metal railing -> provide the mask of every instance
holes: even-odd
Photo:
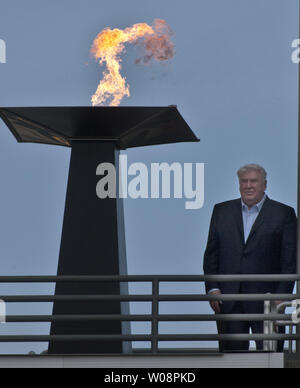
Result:
[[[273,341],[286,340],[292,341],[300,339],[300,334],[279,334],[274,330],[276,324],[289,325],[291,321],[291,315],[280,313],[279,309],[270,308],[271,302],[276,300],[291,301],[300,299],[300,295],[288,294],[224,294],[220,295],[194,294],[160,294],[160,283],[175,282],[250,282],[277,282],[296,281],[300,280],[300,275],[122,275],[120,276],[0,276],[0,283],[49,283],[72,282],[150,282],[152,286],[152,294],[137,295],[5,295],[0,297],[5,303],[49,302],[62,301],[78,302],[89,301],[152,302],[152,314],[95,315],[20,315],[6,316],[6,322],[44,322],[67,321],[71,322],[88,321],[130,321],[151,322],[151,334],[147,335],[128,334],[118,335],[8,335],[0,335],[0,342],[38,342],[61,341],[122,341],[126,342],[147,341],[151,342],[151,352],[155,354],[159,352],[159,343],[166,341],[261,341],[265,341],[265,351],[276,351]],[[159,306],[160,302],[199,302],[202,301],[264,301],[270,307],[265,309],[265,314],[159,314]],[[265,332],[261,334],[159,334],[159,322],[194,322],[198,321],[263,321],[265,326]]]
[[[286,307],[295,307],[295,304],[292,302],[284,302],[277,304],[273,301],[266,300],[264,304],[264,313],[269,316],[273,314],[278,316],[283,316],[284,318],[283,320],[265,321],[264,324],[264,334],[273,334],[278,332],[279,327],[289,327],[289,334],[292,335],[293,333],[293,328],[298,326],[299,322],[299,317],[296,323],[293,319],[293,314],[284,314]],[[276,352],[278,348],[278,341],[274,340],[272,341],[264,341],[264,350],[267,351]],[[289,353],[293,353],[293,339],[289,339]]]

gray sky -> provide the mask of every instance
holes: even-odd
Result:
[[[211,211],[215,203],[239,197],[236,170],[245,163],[254,162],[262,164],[268,172],[268,196],[296,208],[297,128],[297,66],[291,62],[291,42],[298,37],[297,0],[269,0],[163,0],[109,0],[67,0],[50,2],[43,0],[0,0],[0,39],[5,40],[7,48],[7,64],[0,64],[0,106],[88,106],[102,75],[102,70],[88,54],[95,36],[105,27],[124,28],[140,22],[152,23],[155,18],[165,19],[173,30],[176,55],[169,65],[135,66],[135,49],[129,45],[123,59],[123,73],[131,87],[131,97],[123,100],[122,106],[161,106],[176,104],[181,113],[201,142],[176,144],[127,150],[128,163],[142,162],[148,165],[153,162],[205,163],[205,204],[201,210],[185,210],[184,200],[125,200],[125,209],[128,274],[201,274]],[[1,120],[0,125],[0,174],[1,178],[0,223],[0,247],[1,275],[56,275],[70,153],[68,148],[17,143]],[[215,331],[214,324],[164,324],[160,326],[162,333],[207,333]],[[48,333],[49,325],[8,324],[0,326],[0,334]],[[48,293],[54,289],[46,285],[0,285],[1,294],[17,294]],[[161,312],[205,313],[210,311],[207,304],[175,304],[161,305]],[[8,314],[35,313],[51,313],[50,305],[27,305],[8,305]],[[2,344],[0,353],[26,352],[33,349],[38,352],[46,349],[46,344]],[[161,285],[164,292],[204,292],[203,286],[186,284],[181,286]],[[147,312],[150,307],[132,304],[132,312]],[[133,329],[137,334],[150,329],[143,324],[134,324]],[[135,287],[134,292],[146,292],[150,287]]]

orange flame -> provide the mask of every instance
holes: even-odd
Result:
[[[107,68],[104,72],[103,77],[99,84],[96,92],[92,97],[91,101],[93,106],[102,105],[111,100],[109,106],[115,106],[119,105],[125,96],[130,96],[129,85],[126,84],[126,80],[121,74],[121,60],[120,55],[125,51],[125,43],[133,43],[138,45],[140,49],[140,56],[135,62],[146,64],[152,59],[159,61],[166,61],[174,56],[174,45],[171,41],[172,31],[164,20],[156,19],[152,27],[144,23],[136,24],[124,30],[117,29],[111,30],[110,28],[104,29],[95,39],[91,51],[92,55],[98,60],[100,65],[105,64]]]

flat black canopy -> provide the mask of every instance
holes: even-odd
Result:
[[[180,114],[175,106],[167,107],[8,107],[0,108],[0,116],[19,142],[25,142],[67,146],[72,146],[72,141],[79,140],[91,140],[114,141],[120,149],[142,146],[182,142],[195,142],[199,141]]]

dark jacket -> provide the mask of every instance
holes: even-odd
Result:
[[[272,200],[267,197],[260,212],[255,221],[246,243],[244,241],[244,236],[241,199],[233,200],[218,204],[214,207],[206,250],[204,257],[204,274],[296,274],[296,238],[297,222],[294,209],[281,203]],[[294,282],[230,282],[218,283],[206,283],[207,292],[214,288],[219,288],[223,294],[280,293],[292,293]],[[245,313],[263,313],[263,303],[255,302],[246,302],[245,307]],[[233,306],[233,302],[224,302],[222,311],[229,313]]]

